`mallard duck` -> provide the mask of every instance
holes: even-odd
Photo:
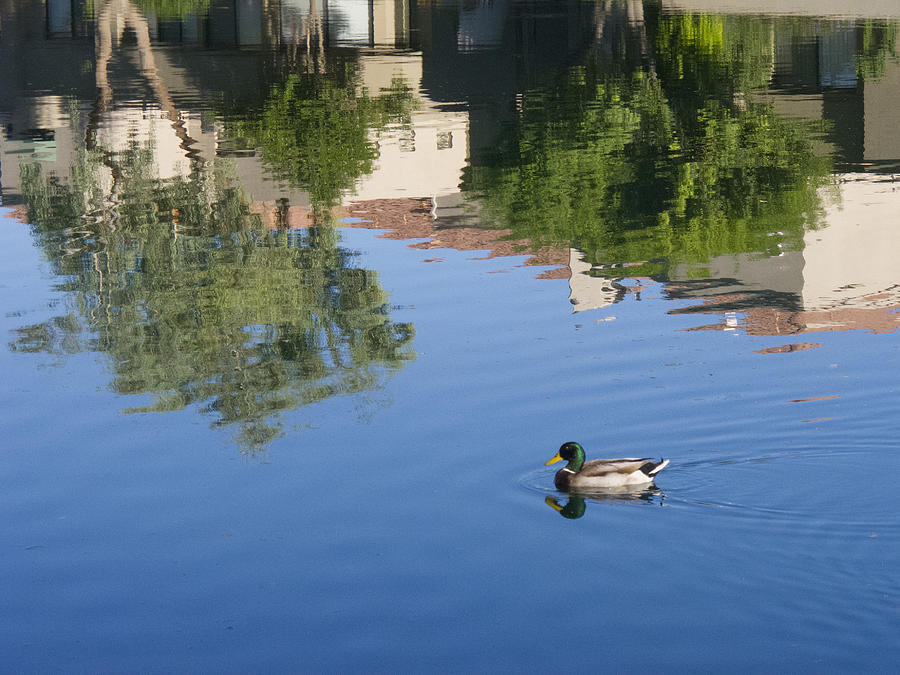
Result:
[[[562,445],[556,455],[544,464],[550,465],[558,461],[567,460],[568,464],[556,473],[554,482],[559,490],[604,488],[653,482],[654,477],[670,462],[665,459],[656,461],[651,458],[633,458],[599,459],[586,462],[584,450],[578,442],[567,442]]]

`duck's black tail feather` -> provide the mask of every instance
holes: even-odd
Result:
[[[669,460],[662,458],[659,462],[648,462],[642,466],[640,470],[648,476],[653,477],[669,464]]]

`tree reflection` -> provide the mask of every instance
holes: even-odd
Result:
[[[821,216],[819,189],[828,182],[831,160],[813,152],[817,129],[804,121],[779,118],[771,105],[754,99],[752,91],[767,82],[774,66],[771,27],[763,20],[696,15],[654,15],[652,24],[628,5],[606,3],[596,43],[585,63],[569,68],[566,76],[527,91],[517,99],[515,121],[508,128],[496,151],[473,158],[462,187],[482,199],[487,216],[499,227],[511,228],[513,237],[571,245],[585,252],[591,262],[642,262],[633,274],[660,273],[666,265],[704,261],[720,253],[779,252],[778,244],[799,247],[804,229],[816,227]],[[618,43],[642,46],[640,50],[615,50]],[[650,40],[636,39],[649,29]]]
[[[884,76],[886,59],[890,58],[897,59],[897,46],[898,24],[894,22],[878,22],[868,21],[863,24],[860,40],[858,60],[858,74],[865,79],[877,80]]]
[[[191,15],[198,15],[207,12],[210,4],[209,0],[135,0],[135,5],[143,12],[147,14],[154,14],[162,18],[180,18]]]
[[[202,159],[160,72],[144,10],[176,17],[203,10],[208,3],[167,0],[103,0],[93,4],[97,99],[82,127],[76,103],[71,106],[73,136],[77,139],[66,181],[45,173],[39,163],[21,165],[20,182],[29,221],[46,256],[71,293],[71,311],[48,322],[20,329],[12,349],[25,352],[101,351],[110,356],[116,393],[153,396],[153,402],[131,408],[129,412],[170,411],[196,405],[214,417],[216,425],[232,426],[243,448],[262,448],[280,432],[280,412],[335,396],[375,389],[392,372],[414,357],[412,324],[392,321],[387,295],[374,272],[354,267],[355,253],[342,246],[328,209],[361,174],[371,171],[375,151],[369,135],[374,127],[402,119],[411,107],[412,95],[400,80],[375,97],[359,91],[357,72],[350,60],[333,76],[321,72],[284,74],[258,109],[228,123],[242,141],[258,149],[280,177],[309,191],[315,210],[310,229],[266,231],[244,193],[227,158]],[[135,36],[140,71],[161,110],[131,115],[129,106],[117,107],[110,69],[117,50],[127,49],[126,30]],[[166,176],[157,141],[175,142],[183,162]],[[315,71],[321,63],[315,59],[306,64]]]
[[[259,109],[248,114],[225,116],[228,135],[247,147],[258,148],[264,161],[276,176],[291,185],[308,191],[316,209],[326,209],[337,204],[344,192],[352,188],[357,179],[372,172],[378,152],[372,133],[390,124],[408,124],[414,101],[412,91],[403,79],[395,78],[390,87],[373,96],[366,91],[357,93],[358,75],[355,66],[347,62],[334,73],[293,73],[282,83],[273,85],[266,100]]]
[[[353,267],[354,253],[343,247],[328,219],[307,230],[264,232],[222,160],[209,169],[171,180],[153,179],[153,151],[149,146],[136,144],[113,158],[121,178],[113,209],[107,191],[110,157],[103,150],[80,147],[69,185],[43,173],[38,164],[26,165],[21,175],[29,222],[56,272],[67,277],[66,289],[72,291],[73,311],[52,321],[21,329],[12,349],[29,352],[100,350],[111,357],[114,391],[124,394],[150,394],[155,402],[130,409],[134,412],[178,410],[196,404],[215,417],[215,425],[234,425],[239,443],[249,449],[262,447],[280,432],[279,412],[342,394],[354,393],[378,387],[383,378],[415,355],[411,348],[413,325],[391,321],[387,295],[374,272]]]

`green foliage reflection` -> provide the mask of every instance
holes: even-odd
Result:
[[[378,150],[370,135],[388,124],[408,124],[414,101],[412,92],[403,79],[395,79],[390,87],[373,96],[366,91],[356,93],[357,81],[356,69],[351,63],[334,74],[290,74],[283,83],[272,86],[268,98],[256,113],[239,117],[225,123],[229,135],[249,147],[259,148],[263,159],[275,175],[292,185],[308,191],[315,207],[321,210],[337,204],[343,192],[352,188],[356,180],[372,171]]]
[[[132,0],[134,5],[145,15],[154,15],[161,19],[180,19],[190,16],[203,16],[208,12],[210,4],[209,0]],[[84,12],[86,16],[91,16],[96,6],[103,3],[93,0],[86,3]]]
[[[133,408],[132,412],[175,410],[197,404],[214,416],[216,425],[234,425],[239,444],[250,449],[263,446],[279,433],[279,412],[335,396],[377,388],[382,379],[415,355],[411,348],[413,325],[391,321],[387,295],[374,272],[353,267],[354,253],[341,246],[336,231],[327,220],[308,230],[264,232],[223,164],[170,181],[152,178],[153,149],[136,145],[111,161],[108,155],[81,147],[68,184],[44,175],[38,163],[26,166],[20,175],[30,221],[49,260],[67,279],[74,305],[64,317],[22,330],[12,348],[21,351],[68,352],[86,349],[102,351],[111,357],[114,390],[123,394],[152,395],[152,404]]]
[[[895,21],[882,23],[869,20],[862,24],[857,67],[858,73],[862,78],[869,80],[877,80],[884,76],[886,60],[891,59],[898,59],[897,48],[898,25]]]
[[[816,226],[821,210],[818,190],[829,180],[830,159],[814,153],[815,130],[809,123],[777,117],[771,106],[754,100],[751,90],[766,82],[773,67],[771,29],[758,21],[682,15],[660,16],[650,68],[624,69],[593,61],[573,68],[557,82],[525,92],[517,102],[516,115],[496,153],[474,159],[464,176],[463,187],[481,198],[487,214],[498,226],[512,229],[512,236],[578,247],[595,263],[644,262],[633,274],[664,272],[665,265],[706,261],[714,255],[778,250],[776,244],[799,246],[805,228]]]
[[[136,3],[144,13],[153,13],[162,18],[179,18],[191,15],[205,15],[209,8],[209,0],[137,0]]]

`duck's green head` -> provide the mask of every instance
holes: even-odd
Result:
[[[565,467],[575,472],[580,471],[584,464],[585,460],[584,450],[580,444],[576,442],[566,442],[559,448],[558,453],[544,465],[550,465],[558,461],[565,460],[569,463]]]

